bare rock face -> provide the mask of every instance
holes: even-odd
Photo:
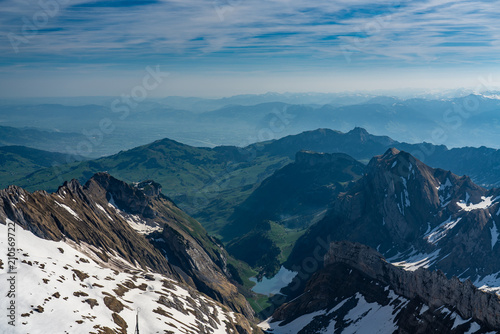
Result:
[[[315,333],[334,328],[336,333],[371,330],[375,332],[400,333],[483,333],[500,330],[500,299],[494,294],[481,291],[469,281],[462,282],[456,278],[448,279],[441,271],[430,271],[422,268],[413,272],[404,270],[386,262],[382,255],[373,249],[362,244],[343,241],[331,243],[324,260],[324,268],[315,273],[307,284],[303,294],[278,308],[272,316],[271,327],[275,329],[295,323],[300,323],[296,333]]]
[[[5,222],[8,218],[41,238],[53,240],[69,240],[83,247],[89,246],[102,262],[119,266],[115,257],[123,258],[126,262],[166,275],[191,286],[253,320],[253,311],[245,299],[229,281],[226,265],[226,251],[212,239],[198,222],[186,214],[167,198],[161,194],[161,186],[153,181],[147,181],[131,186],[104,173],[97,173],[83,186],[76,181],[67,182],[52,194],[41,191],[30,193],[18,187],[13,186],[0,191],[0,221]]]

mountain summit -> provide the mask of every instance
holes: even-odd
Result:
[[[382,155],[372,158],[367,167],[365,175],[350,189],[336,200],[328,214],[299,239],[290,258],[292,262],[299,263],[315,243],[315,238],[328,236],[332,240],[347,240],[360,242],[376,249],[392,261],[411,268],[423,266],[442,269],[447,274],[479,281],[487,278],[488,274],[500,273],[500,264],[495,260],[500,254],[500,248],[497,243],[500,220],[498,214],[500,210],[500,191],[496,189],[488,190],[474,184],[468,176],[460,177],[448,171],[429,167],[408,153],[391,148]]]

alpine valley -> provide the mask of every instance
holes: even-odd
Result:
[[[500,151],[484,147],[452,148],[424,143],[410,144],[370,134],[359,126],[345,133],[328,129],[319,129],[243,146],[194,147],[167,138],[94,160],[21,146],[0,147],[0,220],[0,269],[1,309],[12,314],[13,323],[0,323],[1,332],[12,333],[217,333],[497,333],[500,329],[500,192]]]

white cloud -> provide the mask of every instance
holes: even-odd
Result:
[[[130,68],[139,69],[150,64],[167,64],[182,71],[186,68],[202,71],[214,69],[223,70],[239,66],[241,71],[261,69],[271,65],[287,71],[309,69],[316,70],[324,65],[339,68],[343,66],[378,67],[437,65],[486,64],[496,63],[499,48],[500,26],[498,22],[499,7],[497,1],[402,1],[396,7],[397,1],[338,1],[320,0],[313,2],[301,0],[190,0],[152,1],[148,5],[117,7],[75,7],[89,2],[70,0],[33,35],[17,46],[19,52],[15,54],[6,33],[22,36],[23,21],[30,21],[43,10],[26,1],[3,0],[0,18],[0,58],[4,71],[20,65],[30,69],[70,67],[74,69],[91,65],[100,68]]]

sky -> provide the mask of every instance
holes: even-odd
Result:
[[[162,72],[162,78],[156,87],[147,91],[148,96],[189,96],[216,97],[247,93],[284,92],[332,92],[385,89],[448,89],[462,87],[476,88],[487,77],[495,82],[500,81],[500,10],[499,1],[400,1],[328,0],[148,0],[140,1],[120,0],[110,1],[66,0],[0,0],[0,97],[49,96],[114,96],[126,93],[141,85],[151,69]]]

